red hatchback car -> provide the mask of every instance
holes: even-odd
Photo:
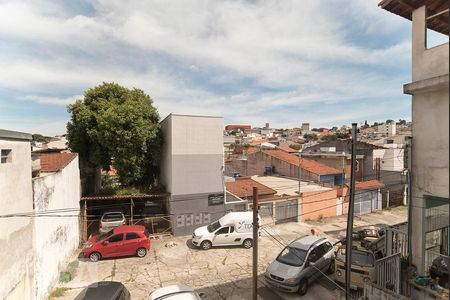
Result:
[[[102,258],[136,255],[139,257],[144,257],[150,248],[150,240],[144,226],[132,225],[123,225],[115,228],[108,232],[92,236],[84,245],[82,251],[83,258],[88,258],[92,261],[95,262]]]

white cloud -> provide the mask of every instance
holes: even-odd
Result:
[[[263,120],[269,106],[275,111],[284,107],[314,103],[330,104],[351,102],[368,96],[378,98],[401,95],[402,78],[382,73],[387,69],[400,65],[410,65],[410,43],[407,37],[375,47],[351,43],[352,25],[368,39],[388,37],[404,29],[404,22],[377,7],[377,1],[347,1],[343,7],[340,1],[331,3],[342,8],[338,11],[326,3],[315,1],[233,1],[193,0],[170,2],[161,0],[149,1],[129,1],[126,5],[120,0],[98,0],[91,3],[96,10],[87,15],[71,14],[69,8],[43,1],[5,1],[0,3],[0,39],[8,41],[8,51],[0,51],[0,89],[13,90],[19,94],[19,98],[44,104],[65,105],[72,102],[74,98],[59,95],[80,95],[86,89],[105,81],[114,81],[129,87],[140,87],[152,96],[162,115],[170,112],[226,115],[231,118]],[[15,46],[15,42],[26,43],[28,47]]]

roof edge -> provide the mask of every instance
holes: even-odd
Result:
[[[0,138],[4,138],[16,140],[22,140],[31,141],[32,139],[32,134],[22,132],[0,129]]]

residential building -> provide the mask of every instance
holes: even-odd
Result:
[[[0,275],[0,299],[47,299],[51,290],[57,282],[60,273],[67,265],[68,261],[78,247],[79,243],[79,218],[80,182],[80,174],[78,166],[78,155],[71,153],[44,153],[34,160],[40,164],[39,171],[35,172],[36,177],[32,179],[31,140],[31,134],[10,131],[0,130],[0,150],[2,159],[0,165],[0,193],[2,197],[2,205],[0,209],[0,215],[11,215],[11,218],[0,218],[0,267],[3,271]],[[26,216],[16,216],[22,213]],[[56,219],[54,215],[61,216]],[[34,217],[37,213],[40,217]]]
[[[294,178],[298,178],[300,174],[302,180],[310,181],[330,185],[340,185],[344,183],[344,176],[343,171],[312,160],[306,159],[300,160],[298,156],[290,154],[280,150],[263,150],[247,154],[245,158],[235,160],[231,161],[232,167],[228,169],[238,172],[243,176],[264,175],[270,175],[277,174],[288,177]],[[301,167],[301,171],[299,174],[299,163]]]
[[[383,124],[377,126],[377,132],[382,135],[389,137],[396,135],[396,123],[394,122],[387,122]]]
[[[0,299],[33,299],[35,288],[33,261],[33,218],[21,217],[12,217],[10,218],[0,218],[0,267],[1,271],[0,276]],[[4,130],[0,130],[0,190],[1,198],[0,215],[26,214],[33,211],[33,207],[31,151],[31,134]]]
[[[174,235],[184,235],[191,234],[195,228],[207,224],[223,215],[226,211],[225,202],[223,174],[224,166],[223,139],[223,117],[217,117],[170,114],[160,122],[164,138],[163,155],[161,169],[161,182],[170,195],[169,204],[169,211],[172,218],[172,230]]]
[[[449,213],[449,137],[448,129],[449,125],[449,43],[433,47],[427,46],[427,30],[433,30],[449,36],[449,3],[445,0],[434,1],[390,0],[384,0],[379,4],[382,8],[400,16],[412,20],[412,82],[404,85],[404,93],[412,95],[412,116],[411,179],[410,225],[411,249],[412,264],[417,268],[417,274],[427,274],[429,267],[434,259],[440,255],[448,255]],[[420,290],[428,295],[423,287],[417,287],[412,291],[416,293]],[[429,299],[433,297],[425,297],[414,294],[412,298]]]
[[[249,130],[251,129],[251,125],[239,125],[233,124],[235,125],[226,125],[225,127],[225,131],[240,130],[244,131],[245,130]]]
[[[302,123],[301,128],[302,133],[305,133],[310,131],[310,123]]]

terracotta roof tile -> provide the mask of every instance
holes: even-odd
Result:
[[[244,148],[243,151],[244,152],[248,154],[253,153],[259,152],[260,150],[259,148],[251,147],[247,148]]]
[[[57,172],[61,170],[69,164],[73,159],[77,157],[77,154],[73,153],[42,153],[40,157],[41,171],[42,172]]]
[[[233,182],[226,182],[226,190],[235,195],[239,197],[251,197],[253,194],[253,187],[258,187],[258,195],[272,195],[276,194],[276,191],[250,178],[239,178]]]
[[[355,189],[358,190],[376,189],[384,187],[385,185],[381,182],[377,180],[371,180],[367,181],[357,182],[355,184]]]
[[[299,151],[292,148],[285,146],[280,146],[277,148],[285,152],[290,153],[296,153]]]
[[[341,174],[343,171],[328,166],[324,164],[320,163],[316,161],[302,158],[301,161],[301,168],[305,170],[318,175],[337,174]],[[279,150],[266,150],[261,152],[265,154],[281,160],[293,165],[299,166],[299,160],[298,156],[293,155]]]
[[[258,141],[253,141],[248,144],[251,146],[257,146],[263,144],[261,143],[269,142],[269,140],[256,140]]]

